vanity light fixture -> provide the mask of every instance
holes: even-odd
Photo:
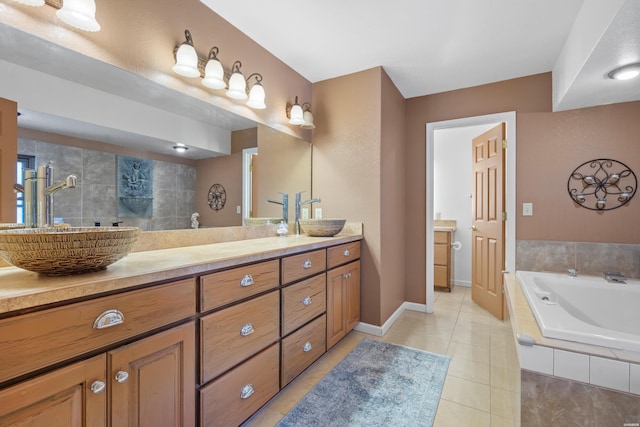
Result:
[[[247,99],[246,86],[246,81],[240,69],[242,65],[240,61],[235,61],[232,67],[232,74],[229,80],[229,87],[226,93],[228,97],[233,99],[242,100]]]
[[[207,87],[213,89],[226,89],[226,83],[224,80],[224,72],[223,67],[221,63],[217,57],[219,50],[216,46],[210,49],[208,60],[205,69],[205,75],[202,81],[202,84]]]
[[[251,88],[249,94],[249,98],[247,101],[247,105],[252,108],[259,109],[266,109],[265,98],[265,92],[261,82],[262,82],[262,75],[258,73],[253,73],[248,77],[247,82],[254,76],[256,81]]]
[[[192,78],[199,77],[201,74],[198,68],[198,57],[194,46],[190,31],[185,29],[185,41],[179,46],[175,52],[176,62],[172,69],[176,73],[183,76]]]
[[[183,153],[187,151],[190,148],[185,145],[181,143],[176,143],[178,144],[172,147],[175,151],[179,153]]]
[[[307,102],[300,105],[298,101],[298,95],[295,98],[294,104],[287,103],[286,108],[286,114],[290,124],[299,125],[304,129],[314,129],[315,125],[313,121],[313,115],[310,109],[311,108],[311,104]]]
[[[609,72],[607,75],[610,79],[621,80],[628,80],[636,77],[640,75],[640,63],[635,63],[629,64],[615,69]]]
[[[290,124],[298,125],[302,125],[305,123],[304,118],[304,113],[301,107],[298,102],[298,95],[295,98],[294,104],[292,105],[288,103],[286,107],[286,113]]]
[[[58,18],[67,24],[84,31],[97,32],[102,28],[95,18],[96,9],[95,0],[14,0],[17,2],[25,5],[39,7],[46,4],[57,9],[56,14]]]

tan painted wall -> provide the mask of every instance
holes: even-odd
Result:
[[[363,222],[365,240],[362,247],[361,314],[362,321],[379,325],[381,318],[381,269],[382,265],[381,206],[381,67],[313,84],[313,110],[316,127],[313,137],[313,197],[322,197],[323,217],[341,217],[351,221]]]
[[[405,269],[404,265],[405,251],[405,211],[404,207],[406,195],[405,188],[405,100],[384,70],[381,74],[382,103],[381,154],[381,184],[380,193],[382,262],[381,275],[381,318],[383,322],[390,317],[405,300]]]
[[[196,209],[200,216],[200,225],[217,227],[242,225],[242,215],[236,212],[236,206],[242,206],[242,152],[227,156],[205,159],[197,161]],[[209,189],[213,184],[220,184],[225,188],[226,196],[226,202],[224,208],[218,211],[214,211],[209,207],[207,197]]]
[[[635,199],[625,208],[602,214],[575,207],[569,198],[566,188],[569,175],[580,163],[595,158],[608,157],[621,160],[638,173],[640,169],[640,146],[636,143],[640,129],[640,102],[626,103],[555,113],[551,112],[551,74],[545,73],[532,76],[407,100],[407,139],[406,166],[407,199],[405,223],[407,228],[406,261],[407,278],[406,299],[413,302],[425,303],[425,223],[426,123],[510,111],[517,111],[517,210],[517,239],[633,243],[640,243],[640,229],[637,225],[637,219],[640,215],[640,203]],[[521,202],[534,202],[534,217],[521,217]]]
[[[258,147],[258,136],[257,127],[252,128],[241,130],[231,132],[231,154],[240,152],[244,149]]]
[[[147,78],[168,87],[267,125],[279,127],[281,131],[308,139],[310,134],[296,126],[286,124],[285,106],[298,94],[300,99],[309,100],[311,96],[311,83],[304,78],[207,7],[198,0],[110,0],[97,2],[96,17],[103,29],[96,33],[74,30],[60,21],[55,15],[55,9],[49,6],[37,7],[24,6],[16,2],[6,2],[2,14],[2,22],[9,25],[86,55]],[[218,46],[219,58],[228,72],[235,60],[241,60],[243,74],[247,77],[255,71],[262,75],[266,96],[267,110],[253,110],[224,96],[224,92],[206,89],[198,80],[179,77],[171,69],[174,63],[173,51],[175,46],[184,42],[184,29],[190,29],[198,55],[206,58],[211,47]],[[43,58],[44,63],[54,59]]]
[[[16,213],[17,200],[12,188],[16,181],[17,173],[16,167],[17,163],[17,104],[12,101],[0,98],[0,223],[15,223],[17,218]]]

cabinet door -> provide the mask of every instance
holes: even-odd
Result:
[[[195,324],[191,322],[108,352],[108,360],[109,386],[111,402],[111,426],[146,426],[153,427],[166,425],[192,427],[195,423]]]
[[[106,356],[103,354],[31,379],[0,391],[0,426],[18,426],[49,427],[53,425],[68,426],[106,426],[106,409],[107,405],[106,380]]]
[[[350,332],[360,321],[360,260],[347,265],[348,270],[346,274],[344,287],[346,311],[345,324],[346,322],[345,331],[346,333]]]
[[[344,276],[347,271],[347,265],[331,270],[327,273],[327,350],[337,343],[338,341],[346,335],[346,325],[344,320],[346,316],[345,312],[346,308],[343,301],[343,286]]]

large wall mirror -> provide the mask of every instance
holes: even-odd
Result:
[[[54,197],[54,217],[73,225],[109,225],[114,222],[138,226],[145,230],[190,228],[192,214],[198,211],[201,227],[242,226],[246,217],[282,217],[282,207],[266,200],[280,200],[280,193],[289,193],[292,200],[297,191],[311,192],[311,143],[167,88],[160,84],[68,50],[0,23],[2,29],[0,60],[0,96],[18,102],[19,155],[35,160],[34,167],[53,161],[55,182],[71,174],[78,175],[78,188],[58,192]],[[153,184],[153,208],[151,216],[122,215],[118,210],[118,162],[127,157],[150,160]],[[251,209],[245,213],[242,202],[243,176],[243,154],[249,149],[257,152],[257,162],[252,174],[253,190]],[[223,209],[211,209],[208,191],[216,184],[225,189],[226,200]],[[182,155],[171,148],[179,143],[187,145],[190,149]]]

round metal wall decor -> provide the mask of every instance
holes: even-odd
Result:
[[[599,211],[611,210],[622,206],[630,201],[636,193],[637,185],[637,178],[633,171],[624,163],[611,159],[594,159],[586,162],[577,167],[569,177],[567,188],[570,196],[575,203],[587,209]]]
[[[208,202],[209,206],[212,210],[217,211],[222,210],[226,202],[226,192],[223,186],[219,184],[215,184],[210,187],[208,194]]]

